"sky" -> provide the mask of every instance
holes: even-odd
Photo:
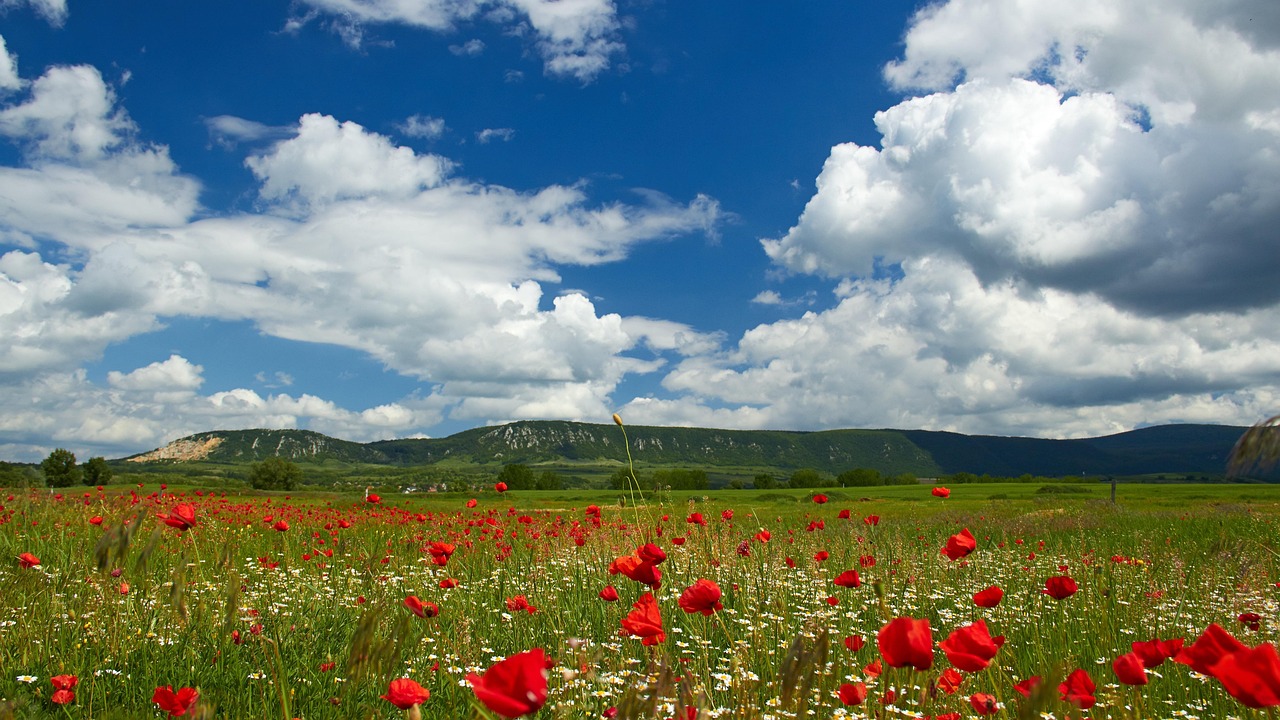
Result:
[[[60,446],[81,456],[127,457],[199,431],[299,427],[354,441],[436,436],[519,419],[564,419],[748,429],[902,428],[1055,438],[1097,436],[1163,423],[1251,424],[1280,410],[1280,3],[1269,0],[998,0],[760,3],[719,0],[283,0],[107,3],[83,0],[0,0],[0,460],[35,462]]]

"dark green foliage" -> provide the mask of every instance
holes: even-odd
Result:
[[[109,484],[113,476],[113,472],[107,463],[104,457],[99,456],[90,458],[83,467],[83,480],[85,485],[93,486]]]
[[[42,486],[44,482],[42,475],[30,466],[24,466],[0,461],[0,487],[16,488],[21,487],[35,487]]]
[[[533,471],[523,464],[508,464],[501,470],[496,479],[497,482],[505,483],[508,490],[526,490],[535,489],[536,480]]]
[[[538,476],[535,484],[536,490],[558,490],[562,489],[563,483],[559,474],[553,471],[548,471],[541,472]]]
[[[886,485],[886,478],[877,470],[865,468],[859,468],[842,472],[837,478],[838,484],[843,487],[865,487]]]
[[[756,474],[753,480],[754,489],[763,490],[777,489],[778,485],[778,480],[773,476],[766,473]]]
[[[793,489],[816,488],[826,487],[832,484],[832,480],[817,470],[810,468],[806,468],[794,471],[789,480],[789,486]]]
[[[301,468],[296,464],[278,457],[270,457],[260,462],[255,463],[250,467],[249,478],[250,484],[254,489],[265,490],[293,490],[301,483],[303,474]]]
[[[46,459],[41,462],[41,469],[44,475],[48,487],[69,487],[78,483],[82,475],[81,469],[77,465],[75,454],[65,449],[59,448],[53,451]]]
[[[708,474],[703,470],[673,469],[671,470],[656,470],[652,475],[652,481],[655,487],[674,490],[705,490],[709,488]]]

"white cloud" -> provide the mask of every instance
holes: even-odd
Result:
[[[509,141],[514,138],[515,133],[514,129],[508,128],[486,128],[476,133],[477,141],[482,144],[486,144],[495,139],[505,142]]]
[[[0,0],[0,9],[8,9],[24,5],[29,5],[40,15],[53,26],[60,27],[66,20],[68,13],[66,0]]]
[[[482,54],[485,48],[485,44],[481,40],[473,38],[462,44],[458,45],[449,45],[449,51],[453,54],[459,56],[469,56],[473,57]]]
[[[412,3],[399,0],[304,0],[308,5],[336,19],[335,27],[349,44],[358,46],[363,40],[362,23],[396,23],[443,32],[453,30],[458,24],[480,17],[505,25],[516,35],[526,28],[533,30],[537,52],[543,57],[545,71],[551,75],[572,77],[587,83],[608,68],[612,57],[625,49],[616,36],[620,26],[613,0],[427,0]],[[476,54],[484,48],[473,40],[457,47],[456,53]]]
[[[446,128],[444,119],[420,115],[415,115],[408,118],[397,128],[407,136],[433,140],[442,136]]]
[[[198,389],[203,382],[203,367],[192,363],[182,356],[174,354],[164,361],[159,361],[127,373],[112,371],[108,373],[108,383],[112,388],[134,391],[192,391]]]
[[[18,74],[16,56],[8,52],[6,43],[2,35],[0,37],[0,90],[16,90],[22,88],[22,82]]]
[[[230,115],[220,115],[204,119],[212,141],[224,148],[231,149],[242,143],[253,143],[287,138],[294,134],[295,129],[290,127],[274,126]]]

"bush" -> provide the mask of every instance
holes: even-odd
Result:
[[[302,469],[294,463],[278,457],[271,457],[261,462],[253,464],[250,469],[249,480],[252,487],[259,490],[293,490],[302,482]]]

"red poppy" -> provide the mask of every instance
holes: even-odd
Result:
[[[665,633],[662,628],[662,623],[657,603],[652,593],[646,592],[633,605],[633,609],[621,622],[622,627],[630,636],[642,639],[642,645],[651,646],[665,641]]]
[[[686,521],[689,524],[696,524],[707,527],[708,523],[702,513],[698,512],[694,512],[687,516]]]
[[[369,494],[366,498],[366,502],[373,504],[379,504],[382,500],[380,496],[376,494]]]
[[[155,688],[151,701],[158,706],[160,710],[167,712],[173,717],[186,715],[200,695],[194,688],[184,687],[176,692],[168,685]]]
[[[1004,636],[991,637],[984,620],[980,620],[970,625],[958,628],[939,644],[950,662],[959,669],[968,672],[977,672],[986,668],[1004,642]]]
[[[844,683],[839,686],[838,691],[838,696],[843,705],[849,706],[862,704],[866,699],[868,692],[865,684],[860,682],[858,683]]]
[[[965,557],[973,552],[976,548],[976,540],[967,527],[958,534],[950,536],[942,550],[942,554],[945,554],[950,560],[954,561]]]
[[[1262,618],[1258,613],[1250,612],[1246,612],[1238,615],[1238,621],[1253,631],[1258,631],[1260,628]]]
[[[23,552],[18,557],[19,564],[21,568],[31,568],[41,564],[40,558],[29,552]]]
[[[157,514],[157,517],[161,518],[164,523],[181,531],[187,530],[195,525],[195,509],[193,505],[187,504],[179,504],[174,507],[168,515]]]
[[[494,487],[495,491],[499,493],[503,493],[507,491],[508,487],[505,482],[497,482]]]
[[[719,586],[713,581],[700,577],[695,583],[684,590],[678,600],[678,604],[687,614],[700,613],[705,616],[709,616],[723,608],[721,601],[722,592]]]
[[[1083,669],[1075,669],[1058,688],[1061,699],[1069,702],[1084,710],[1091,708],[1096,702],[1095,692],[1096,687],[1093,681]]]
[[[1231,695],[1244,705],[1256,709],[1267,708],[1280,705],[1280,657],[1272,644],[1265,643],[1255,648],[1246,648],[1224,656],[1210,668],[1210,674],[1217,678]]]
[[[851,651],[856,652],[866,645],[864,638],[860,636],[851,635],[845,637],[843,641],[845,647]]]
[[[869,515],[863,518],[864,524],[871,526],[875,526],[879,524],[880,520],[880,516],[876,515]]]
[[[433,602],[420,600],[417,596],[411,595],[404,599],[403,604],[416,615],[423,618],[431,618],[436,617],[439,613],[439,607]]]
[[[640,559],[653,565],[658,565],[667,559],[667,555],[660,547],[653,543],[648,543],[637,549],[637,555]]]
[[[931,494],[936,497],[943,498],[948,498],[950,494],[950,489],[943,487],[935,487],[931,490]]]
[[[1004,593],[1002,589],[993,585],[973,595],[974,602],[978,607],[989,608],[996,607],[1001,602]]]
[[[51,683],[54,689],[50,699],[54,704],[63,705],[69,704],[75,702],[75,697],[74,688],[78,682],[77,676],[71,675],[59,675],[51,678]]]
[[[828,502],[828,497],[823,494],[815,494],[812,499],[814,503],[819,504],[824,504]]]
[[[477,506],[478,502],[475,498],[468,500],[465,504],[467,508],[474,508]]]
[[[1049,595],[1055,599],[1060,600],[1067,598],[1074,594],[1078,591],[1078,584],[1069,576],[1064,575],[1062,576],[1054,576],[1047,579],[1045,583],[1045,588],[1041,593]]]
[[[610,566],[609,570],[612,575],[620,573],[632,580],[656,588],[661,584],[661,571],[652,563],[643,560],[635,555],[618,557]]]
[[[449,589],[456,588],[459,583],[457,579],[453,578],[445,578],[439,582],[439,587],[443,589]]]
[[[763,529],[754,535],[754,539],[762,543],[767,543],[771,538],[771,533],[767,529]]]
[[[877,645],[884,660],[892,667],[913,667],[917,670],[928,670],[933,664],[932,635],[928,620],[903,617],[898,617],[883,626],[877,636]]]
[[[824,550],[815,553],[813,557],[814,561],[820,563],[826,561],[829,557],[829,553]]]
[[[506,600],[506,606],[509,611],[514,612],[523,611],[529,614],[533,614],[537,612],[537,608],[529,604],[525,595],[517,595]]]
[[[990,715],[998,712],[999,708],[995,697],[989,694],[983,693],[975,693],[969,697],[969,702],[974,711],[980,715]]]
[[[276,531],[280,532],[284,532],[289,530],[290,526],[284,519],[280,519],[274,523],[273,527]]]
[[[431,692],[410,678],[398,678],[389,683],[388,692],[379,696],[402,710],[407,710],[428,700]]]
[[[1145,685],[1149,682],[1143,660],[1134,651],[1119,656],[1112,662],[1113,671],[1121,683],[1128,685]]]
[[[856,570],[846,570],[833,579],[833,584],[840,587],[855,588],[860,587],[861,583],[860,577]]]
[[[1015,691],[1028,698],[1043,681],[1042,676],[1031,676],[1013,686]]]
[[[611,585],[607,585],[599,594],[600,599],[609,602],[614,602],[618,600],[619,596],[616,589]]]
[[[954,668],[948,668],[941,673],[936,684],[945,694],[953,694],[958,691],[959,687],[963,681],[963,675]]]
[[[481,675],[468,674],[467,678],[477,698],[491,711],[505,718],[516,718],[536,712],[545,704],[548,692],[548,670],[554,665],[541,647],[507,657],[496,663]]]
[[[1237,640],[1219,625],[1213,623],[1208,626],[1192,645],[1184,648],[1172,659],[1176,662],[1189,666],[1193,670],[1204,675],[1213,675],[1211,670],[1212,666],[1228,655],[1246,649],[1245,645]]]
[[[878,659],[867,664],[863,667],[863,671],[866,676],[873,678],[878,678],[882,673],[882,662]]]
[[[93,525],[98,526],[102,525],[103,521],[102,516],[94,516],[89,519],[89,523]]]

